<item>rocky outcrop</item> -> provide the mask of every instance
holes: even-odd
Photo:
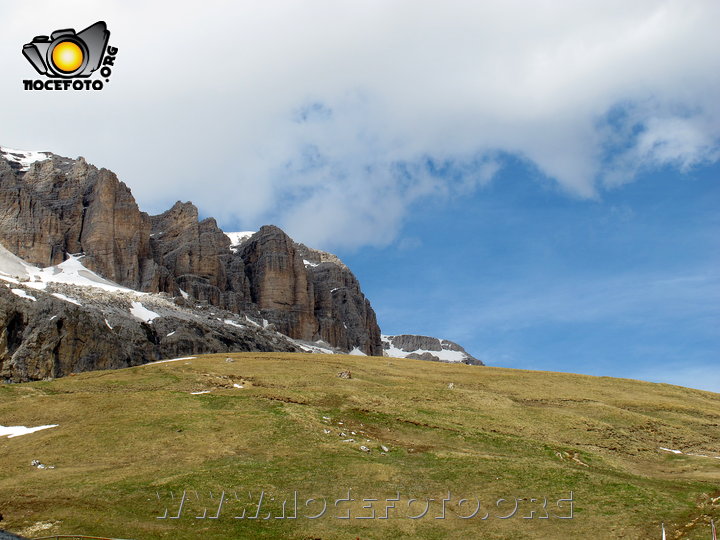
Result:
[[[28,262],[42,266],[56,265],[73,253],[84,253],[83,264],[99,274],[128,288],[153,293],[164,292],[173,296],[188,295],[194,299],[235,313],[260,314],[286,336],[309,341],[322,340],[345,352],[357,349],[369,355],[381,355],[380,333],[373,310],[352,273],[337,257],[296,243],[277,227],[267,226],[231,249],[230,241],[212,218],[199,221],[197,208],[190,203],[177,202],[170,210],[152,217],[140,211],[129,189],[110,171],[94,167],[81,158],[73,160],[48,153],[14,153],[0,148],[0,243]]]
[[[190,309],[180,306],[164,295],[138,295],[133,292],[103,292],[96,289],[53,284],[42,290],[26,287],[21,282],[11,287],[0,281],[0,381],[19,382],[59,377],[90,370],[123,368],[168,358],[207,353],[253,351],[274,351],[301,352],[301,348],[278,333],[261,328],[256,322],[212,307]],[[143,321],[133,314],[133,301],[158,317]]]
[[[356,348],[368,355],[382,355],[379,329],[374,311],[363,294],[355,277],[350,271],[336,256],[308,248],[294,242],[278,227],[266,226],[238,247],[238,255],[242,258],[250,285],[252,302],[258,306],[263,317],[272,323],[282,332],[294,338],[311,341],[322,340],[343,351],[350,351]]]
[[[199,222],[197,208],[189,202],[183,203],[178,201],[171,209],[161,214],[150,218],[152,229],[150,240],[155,261],[162,272],[156,290],[167,292],[175,296],[181,294],[181,290],[189,294],[195,299],[237,312],[247,307],[250,287],[245,275],[243,261],[230,251],[230,240],[217,225],[213,218],[208,218]]]
[[[71,253],[85,253],[87,267],[114,281],[138,290],[147,289],[156,271],[150,247],[150,222],[148,216],[139,210],[129,189],[110,171],[93,167],[82,158],[69,160],[50,154],[49,159],[32,164],[27,171],[17,170],[0,154],[0,242],[11,251],[30,263],[46,266],[60,263]]]
[[[425,336],[407,334],[392,336],[382,335],[383,354],[387,356],[453,363],[462,363],[474,365],[484,365],[484,363],[467,353],[464,348],[452,341]]]
[[[225,234],[211,217],[200,221],[197,208],[189,202],[178,202],[162,215],[150,216],[140,211],[129,189],[110,171],[89,165],[83,158],[72,160],[51,154],[10,151],[0,147],[0,243],[10,250],[0,247],[0,380],[19,381],[56,377],[80,371],[126,367],[170,357],[215,352],[244,351],[298,351],[400,356],[428,360],[482,364],[453,342],[420,336],[380,336],[375,314],[353,273],[337,256],[296,243],[276,226],[265,226],[255,233]],[[153,317],[145,321],[142,313],[151,313]],[[27,261],[46,269],[27,266]]]
[[[380,340],[380,330],[378,326],[375,313],[369,302],[362,293],[358,281],[345,265],[326,260],[315,265],[311,264],[307,267],[313,287],[314,295],[314,312],[318,327],[316,336],[321,339],[341,349],[350,351],[356,347],[367,355],[382,356],[382,348]]]
[[[277,327],[279,331],[295,338],[304,339],[311,339],[315,332],[316,326],[313,314],[313,290],[303,263],[292,240],[279,228],[272,226],[264,226],[238,249],[238,255],[245,262],[245,273],[250,284],[251,300],[260,310],[263,316]]]

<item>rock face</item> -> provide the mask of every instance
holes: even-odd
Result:
[[[254,322],[214,308],[202,310],[184,308],[163,295],[140,296],[133,292],[121,293],[107,293],[66,285],[53,285],[44,290],[26,289],[22,283],[15,285],[14,291],[0,281],[0,381],[19,382],[59,377],[90,370],[123,368],[168,358],[207,353],[251,351],[275,351],[300,352],[301,348],[280,334],[261,328]],[[140,320],[131,313],[134,301],[159,316],[151,321]],[[73,301],[57,297],[53,293],[59,294]]]
[[[153,278],[155,267],[150,247],[150,222],[148,216],[139,210],[129,189],[110,171],[96,168],[86,163],[84,159],[69,160],[50,154],[47,160],[32,164],[27,171],[18,170],[0,153],[0,241],[8,249],[28,262],[44,266],[61,263],[69,253],[86,253],[86,266],[107,278],[135,289],[144,289]]]
[[[349,352],[483,365],[453,342],[421,336],[381,336],[375,313],[352,272],[337,256],[296,243],[276,226],[263,226],[259,231],[225,234],[211,217],[200,221],[197,208],[189,202],[179,202],[162,214],[151,217],[139,209],[129,189],[111,171],[96,168],[81,158],[74,160],[47,153],[13,151],[0,147],[0,242],[11,254],[0,248],[0,379],[18,381],[60,376],[79,371],[130,366],[169,357],[210,352],[269,351]],[[52,273],[55,266],[81,260],[70,254],[83,254],[78,272],[91,271],[131,290],[101,294],[55,281],[45,290],[9,277],[25,273],[24,262],[12,258],[13,254]],[[155,321],[140,321],[131,313],[134,301],[160,315]],[[82,299],[79,303],[63,301],[63,294]],[[136,291],[151,293],[138,299]]]
[[[0,148],[0,243],[27,262],[41,266],[58,265],[71,254],[82,253],[85,266],[108,279],[134,290],[178,296],[188,294],[194,299],[234,313],[259,314],[287,336],[308,341],[322,340],[343,351],[359,350],[368,355],[380,355],[382,347],[375,313],[350,270],[333,255],[317,251],[296,243],[277,227],[266,226],[231,250],[230,240],[211,218],[199,221],[197,208],[190,203],[179,202],[162,214],[152,217],[140,211],[129,189],[110,171],[89,165],[82,157],[74,160],[47,153],[23,153]]]
[[[313,287],[302,261],[292,240],[279,228],[272,226],[266,226],[241,245],[237,253],[245,263],[245,274],[250,284],[251,301],[259,308],[264,317],[276,326],[279,331],[295,338],[306,339],[311,338],[316,332],[317,327],[313,311]]]
[[[251,300],[258,307],[263,317],[272,323],[283,333],[295,338],[312,341],[322,340],[343,351],[349,351],[356,348],[369,355],[381,355],[380,332],[373,309],[362,293],[358,282],[352,273],[336,256],[308,248],[301,244],[296,244],[278,227],[266,226],[239,246],[238,253],[245,264],[245,271],[251,287]]]
[[[198,222],[198,209],[190,203],[177,202],[171,209],[157,216],[151,216],[152,231],[150,240],[152,249],[159,272],[158,283],[151,286],[149,290],[167,292],[175,296],[179,295],[181,289],[196,299],[234,311],[238,311],[245,308],[249,294],[249,284],[245,278],[243,261],[229,250],[230,240],[218,227],[213,217]]]
[[[384,355],[389,356],[452,363],[462,363],[474,365],[484,365],[482,361],[475,358],[466,352],[463,347],[452,341],[425,336],[415,335],[402,335],[390,336],[382,335]]]

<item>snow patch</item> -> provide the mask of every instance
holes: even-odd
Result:
[[[156,318],[160,317],[160,315],[144,307],[141,303],[136,301],[132,301],[132,306],[130,309],[130,313],[135,317],[140,320],[144,322],[149,323]]]
[[[32,433],[38,431],[59,426],[56,424],[51,425],[46,425],[35,427],[30,428],[23,426],[4,426],[0,425],[0,437],[5,436],[8,438],[12,438]]]
[[[720,456],[710,456],[703,454],[692,453],[684,452],[680,450],[672,449],[664,447],[659,447],[659,450],[675,454],[686,455],[690,456],[707,458],[720,459]]]
[[[348,354],[350,355],[359,356],[368,356],[363,352],[357,347],[354,347]]]
[[[47,286],[47,283],[38,281],[35,281],[31,282],[27,282],[23,283],[23,285],[29,288],[36,290],[45,290]]]
[[[16,256],[4,247],[5,246],[0,245],[0,273],[6,276],[10,276],[27,277],[27,272],[26,268],[28,265],[23,260]]]
[[[29,170],[31,164],[39,161],[43,161],[50,158],[51,154],[45,152],[27,151],[13,149],[0,146],[0,152],[6,160],[20,165],[20,170],[25,171]]]
[[[314,263],[305,259],[303,261],[305,267],[316,267],[320,264],[318,263]]]
[[[11,289],[12,293],[21,298],[27,299],[32,301],[36,301],[36,298],[29,294],[24,290],[22,289],[15,288]]]
[[[197,358],[193,356],[194,357],[183,357],[177,358],[158,361],[152,362],[145,364],[143,364],[144,366],[151,365],[159,364],[177,361],[184,360],[189,360]]]
[[[411,354],[416,354],[420,355],[428,353],[438,358],[440,361],[450,363],[460,363],[469,358],[467,354],[461,351],[455,351],[443,348],[447,345],[446,340],[439,340],[441,344],[442,350],[438,351],[434,350],[416,349],[418,350],[408,351],[399,348],[394,345],[392,339],[394,336],[381,335],[381,339],[384,344],[388,345],[388,349],[384,347],[384,356],[398,358],[406,358]]]
[[[15,279],[4,273],[0,272],[0,279],[1,279],[10,283],[18,285],[21,283],[16,279]],[[10,286],[7,282],[5,286]]]
[[[40,269],[29,272],[34,276],[39,277],[41,282],[52,283],[63,283],[72,285],[96,287],[110,292],[125,291],[132,291],[132,290],[118,285],[101,277],[83,266],[80,260],[83,256],[70,255],[68,259],[58,265]]]
[[[179,289],[179,291],[182,297],[187,300],[189,298],[189,294],[185,291],[181,289]]]
[[[52,293],[52,296],[70,303],[80,306],[82,305],[79,301],[75,300],[64,295],[60,293]]]
[[[113,329],[113,328],[108,321],[106,317],[104,320],[107,327],[111,330]]]
[[[245,326],[237,323],[229,319],[225,319],[223,322],[228,325],[230,325],[239,328],[245,328]]]
[[[44,289],[48,283],[57,283],[98,288],[112,292],[123,291],[143,295],[148,293],[142,293],[123,287],[103,278],[84,267],[80,261],[83,255],[69,255],[68,259],[58,265],[42,268],[29,264],[13,254],[0,244],[0,279],[13,283],[18,284],[18,279],[27,280],[26,286],[40,290]]]
[[[260,325],[251,319],[246,315],[245,318],[249,323],[257,327],[260,327]]]
[[[310,343],[297,340],[290,340],[292,341],[305,352],[319,354],[335,354],[335,351],[331,349],[329,345],[323,341],[317,341],[313,343]]]
[[[212,391],[210,390],[202,390],[204,391],[191,392],[192,395],[197,395],[210,393]]]
[[[234,253],[238,252],[238,247],[256,233],[253,231],[240,231],[238,232],[225,232],[224,234],[230,239],[231,243],[230,250]]]

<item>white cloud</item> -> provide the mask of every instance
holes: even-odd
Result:
[[[652,118],[648,120],[645,131],[638,137],[637,152],[642,161],[650,161],[661,165],[666,164],[676,165],[685,170],[704,161],[715,161],[718,156],[718,141],[715,134],[711,130],[712,126],[704,126],[701,119],[671,117],[669,118]]]
[[[509,153],[528,159],[572,196],[593,197],[604,187],[629,182],[642,168],[669,165],[684,169],[718,159],[720,129],[720,35],[716,30],[720,4],[714,1],[493,2],[373,1],[355,3],[313,0],[266,2],[176,1],[170,10],[166,4],[131,1],[94,3],[69,0],[62,2],[4,2],[0,22],[0,67],[4,75],[0,95],[4,106],[2,145],[85,156],[91,161],[114,170],[132,189],[145,209],[158,212],[176,199],[190,200],[231,227],[254,228],[266,221],[276,222],[302,241],[322,247],[381,245],[393,241],[414,204],[422,198],[467,193],[489,182],[501,164],[500,154]],[[119,52],[113,77],[104,92],[83,94],[22,92],[20,80],[35,76],[19,50],[32,36],[71,26],[79,29],[100,19],[106,19]],[[619,106],[630,112],[623,122],[608,121],[608,114]],[[432,172],[427,161],[451,171],[450,178]]]

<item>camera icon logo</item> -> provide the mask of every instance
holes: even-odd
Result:
[[[55,78],[67,78],[88,77],[100,67],[108,42],[110,34],[104,21],[100,21],[77,33],[72,29],[55,30],[50,36],[38,36],[23,46],[22,52],[38,73]]]

